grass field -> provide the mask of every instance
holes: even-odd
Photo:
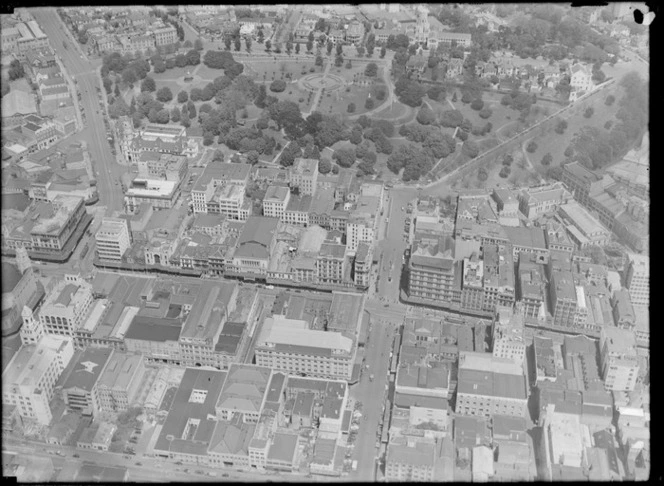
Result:
[[[364,106],[366,102],[375,87],[350,86],[336,92],[323,94],[316,110],[324,114],[332,114],[336,113],[352,115],[361,115],[382,105],[386,100],[379,101],[374,94],[370,97],[374,100],[374,107],[369,109]],[[348,113],[348,107],[350,103],[354,103],[356,108],[353,113]],[[385,85],[377,84],[374,86],[376,87]],[[385,87],[385,93],[387,93],[387,87]]]
[[[196,76],[198,76],[203,79],[207,81],[213,81],[217,77],[224,75],[224,69],[213,69],[209,68],[203,64],[201,64],[196,72]]]
[[[320,72],[324,67],[316,67],[313,60],[284,60],[274,61],[270,60],[268,61],[244,61],[245,69],[244,73],[256,81],[271,81],[275,79],[287,79],[287,74],[290,74],[291,79],[298,79],[303,76],[303,72],[310,75],[312,67],[315,72]]]
[[[166,79],[175,79],[183,77],[189,72],[193,72],[196,68],[196,66],[187,66],[182,68],[176,67],[172,69],[169,69],[162,73],[156,73],[152,72],[148,75],[156,81]]]
[[[622,96],[621,88],[614,89],[610,88],[597,93],[589,99],[579,102],[572,112],[572,116],[567,119],[568,127],[561,136],[554,131],[555,124],[548,130],[537,130],[533,139],[538,146],[537,150],[528,156],[539,174],[545,175],[550,167],[556,167],[566,160],[564,153],[565,149],[570,145],[574,136],[582,127],[589,126],[605,130],[604,125],[609,120],[614,120],[619,107],[617,101],[611,106],[606,106],[604,102],[607,96],[612,93],[618,100]],[[543,166],[541,162],[543,156],[550,152],[554,160],[549,167]],[[594,107],[594,115],[589,119],[582,116],[587,107]]]

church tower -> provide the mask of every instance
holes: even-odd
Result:
[[[23,322],[20,332],[21,341],[23,345],[31,344],[35,344],[40,341],[40,340],[44,334],[43,326],[39,319],[35,318],[32,311],[28,306],[24,306],[21,314]]]

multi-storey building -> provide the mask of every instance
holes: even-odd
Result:
[[[584,208],[575,201],[572,201],[563,205],[558,208],[558,213],[562,221],[566,223],[566,227],[570,237],[577,247],[582,249],[592,245],[604,246],[610,241],[610,232],[605,228]]]
[[[568,271],[562,271],[560,272],[553,272],[550,278],[549,289],[550,308],[553,310],[553,321],[554,325],[568,327],[574,327],[574,323],[577,312],[577,294],[572,273]]]
[[[227,273],[238,274],[248,278],[265,278],[270,260],[276,244],[276,236],[279,220],[275,218],[260,217],[256,216],[248,219],[243,228],[231,257],[227,263]]]
[[[145,363],[142,355],[125,353],[116,351],[111,357],[98,381],[98,403],[100,411],[113,413],[126,411],[138,396],[146,371]]]
[[[155,152],[144,152],[139,155],[137,163],[138,173],[138,178],[174,181],[180,184],[187,176],[188,168],[187,157],[180,155],[174,155]]]
[[[366,242],[360,242],[355,255],[354,264],[354,281],[357,287],[368,288],[371,280],[371,272],[373,256],[373,246]]]
[[[251,212],[251,206],[249,201],[245,199],[245,191],[243,186],[235,184],[224,184],[217,187],[207,205],[206,212],[214,214],[222,214],[232,219],[245,221]]]
[[[518,261],[520,253],[531,253],[535,254],[539,262],[544,263],[548,262],[549,252],[546,246],[544,231],[542,228],[532,227],[528,228],[518,227],[505,227],[504,230],[508,237],[512,247],[512,255],[515,263]]]
[[[224,325],[235,308],[238,289],[236,282],[213,282],[198,284],[191,283],[192,288],[187,285],[178,291],[182,299],[189,299],[186,308],[188,313],[179,337],[180,352],[183,363],[187,366],[216,366],[218,362],[215,353],[215,348]],[[189,294],[192,289],[195,293],[194,295]]]
[[[72,361],[65,372],[65,377],[62,387],[62,397],[69,410],[79,412],[85,415],[96,416],[99,411],[99,402],[98,381],[114,351],[112,348],[100,348],[88,347],[78,358]]]
[[[194,213],[208,213],[208,203],[213,200],[217,188],[226,184],[237,185],[244,189],[249,179],[251,169],[251,165],[247,164],[224,163],[220,164],[208,164],[203,172],[194,185],[191,192],[191,197]]]
[[[363,39],[365,30],[363,24],[357,21],[351,22],[346,31],[346,42],[355,44],[359,42]]]
[[[571,67],[571,74],[570,85],[573,89],[583,91],[588,91],[593,88],[592,74],[586,67],[580,64],[577,64]]]
[[[259,420],[262,406],[268,391],[268,387],[273,371],[269,368],[246,364],[235,364],[230,365],[222,390],[215,406],[216,416],[221,420],[230,421],[235,414],[239,415],[243,423],[257,424]]]
[[[15,406],[19,414],[24,420],[33,421],[43,425],[49,425],[52,419],[52,415],[49,404],[54,394],[55,385],[60,376],[74,356],[74,349],[72,340],[66,337],[52,336],[44,336],[38,343],[22,346],[9,362],[2,373],[2,383],[3,405],[8,406]]]
[[[85,218],[86,214],[83,197],[58,195],[49,203],[37,203],[43,211],[39,211],[42,216],[30,230],[32,250],[47,253],[54,253],[62,251],[78,228],[82,221],[89,221],[89,218]]]
[[[544,317],[545,313],[544,306],[544,302],[546,298],[546,284],[544,268],[543,264],[537,262],[535,254],[522,253],[519,260],[518,269],[517,301],[521,303],[524,317],[535,318]]]
[[[100,227],[95,236],[97,257],[101,259],[120,261],[122,257],[131,244],[131,235],[129,228],[128,221],[123,218],[104,218]]]
[[[295,225],[300,225],[307,226],[309,219],[309,210],[312,204],[312,197],[308,195],[304,195],[302,196],[290,194],[288,204],[284,212],[282,220],[285,223]]]
[[[124,200],[125,206],[128,213],[134,213],[143,202],[149,203],[155,210],[169,209],[173,208],[181,193],[180,184],[174,181],[136,178],[132,181],[131,186],[126,189]]]
[[[564,251],[572,254],[576,247],[568,235],[564,226],[559,220],[551,220],[546,223],[544,230],[545,230],[544,234],[546,242],[547,250]]]
[[[300,188],[300,194],[305,195],[312,195],[315,193],[316,189],[318,174],[318,160],[314,159],[296,158],[289,170],[289,179],[292,186]]]
[[[347,236],[348,251],[355,252],[358,246],[361,242],[373,243],[375,236],[376,223],[377,219],[375,215],[361,214],[352,214],[348,220],[346,232]]]
[[[351,378],[355,352],[354,341],[341,333],[310,329],[307,321],[288,319],[282,315],[274,315],[265,320],[263,327],[255,347],[256,364],[291,373],[305,373],[310,376],[346,380]]]
[[[585,206],[589,206],[589,193],[597,191],[598,188],[603,186],[602,178],[587,169],[578,162],[573,162],[563,166],[562,181],[576,200]]]
[[[48,48],[49,44],[49,39],[40,28],[36,21],[32,20],[25,23],[20,23],[16,24],[16,28],[21,36],[16,41],[17,52],[16,53],[19,59],[23,59],[28,51],[35,49],[41,49]]]
[[[411,445],[405,444],[390,443],[387,447],[387,453],[385,469],[385,479],[391,481],[406,481],[431,482],[435,480],[434,474],[436,461],[436,445],[420,440]]]
[[[616,391],[633,391],[638,379],[639,369],[636,348],[636,339],[633,331],[629,330],[609,327],[603,327],[600,336],[600,347],[601,367],[602,375],[606,389]]]
[[[633,330],[636,323],[636,318],[629,294],[626,289],[620,289],[615,291],[612,298],[613,312],[613,318],[614,322],[617,327],[626,329]]]
[[[57,141],[59,135],[54,123],[47,119],[32,114],[25,117],[23,126],[21,128],[21,132],[25,135],[34,139],[37,143],[37,149],[39,150],[47,148]],[[65,93],[69,93],[68,92],[65,88]]]
[[[18,28],[14,27],[4,27],[0,32],[1,38],[1,42],[0,46],[3,52],[9,53],[12,52],[17,52],[18,41],[21,37],[21,33],[19,32]]]
[[[492,352],[494,357],[511,359],[518,364],[522,365],[525,359],[526,349],[524,330],[524,317],[521,305],[517,304],[517,309],[513,309],[501,306],[497,308],[496,317],[493,324],[492,341]]]
[[[523,367],[512,360],[504,358],[497,358],[487,353],[460,352],[456,404],[456,413],[464,415],[474,415],[490,417],[495,414],[524,417],[527,411],[527,402],[528,392]]]
[[[458,303],[460,299],[460,285],[455,285],[460,278],[457,278],[457,267],[452,256],[453,242],[451,236],[443,236],[433,246],[423,242],[415,242],[408,265],[408,290],[409,296],[436,302]]]
[[[342,244],[330,243],[323,243],[320,248],[320,252],[316,259],[316,273],[318,283],[327,284],[341,284],[344,280],[346,272],[346,259],[345,254],[346,246]]]
[[[162,46],[176,43],[178,39],[177,31],[175,27],[169,25],[165,27],[156,29],[153,31],[155,43],[158,46]]]
[[[443,44],[451,45],[452,43],[456,43],[456,45],[466,48],[471,46],[471,34],[467,33],[459,33],[439,30],[429,32],[428,45],[431,48],[436,49],[438,45]]]
[[[625,277],[625,287],[629,291],[632,304],[638,306],[649,306],[649,257],[631,253],[628,254],[629,262]]]
[[[483,262],[479,258],[475,252],[468,258],[463,258],[463,275],[461,295],[461,301],[463,309],[476,310],[482,310],[484,307],[484,286],[483,288],[484,272]]]
[[[283,220],[290,200],[291,194],[289,188],[282,186],[269,186],[263,200],[263,215],[267,217],[271,217]]]
[[[53,289],[46,297],[39,311],[39,318],[46,333],[74,337],[75,333],[86,320],[91,310],[93,302],[92,289],[91,285],[80,277],[66,277],[65,280],[59,281]]]
[[[483,311],[494,313],[497,305],[510,307],[514,305],[515,299],[515,286],[514,267],[511,249],[506,245],[501,245],[485,244],[483,250],[483,264],[484,276],[483,280],[484,294]]]

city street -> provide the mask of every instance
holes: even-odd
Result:
[[[386,232],[383,226],[379,227],[378,241],[379,255],[383,256],[379,263],[379,269],[378,294],[389,302],[398,302],[399,296],[401,272],[403,263],[402,259],[407,245],[404,235],[404,226],[407,215],[405,211],[408,202],[416,196],[416,192],[410,188],[403,190],[391,190],[389,203],[385,209],[386,214],[389,219]],[[404,211],[400,210],[403,206]]]
[[[351,396],[357,401],[362,402],[362,416],[353,453],[352,459],[357,461],[359,468],[348,477],[352,480],[363,481],[375,481],[376,461],[378,454],[376,433],[383,415],[384,398],[388,384],[388,374],[390,355],[396,327],[394,321],[390,322],[372,316],[368,341],[365,347],[365,365],[369,366],[363,370],[359,382],[351,387]],[[373,381],[369,378],[374,375]],[[397,319],[395,323],[401,323]]]
[[[207,467],[192,465],[180,466],[170,461],[154,458],[133,456],[131,460],[125,458],[123,454],[78,449],[73,447],[52,445],[8,438],[3,441],[3,450],[43,458],[52,459],[56,469],[65,467],[72,472],[85,462],[91,462],[100,466],[123,466],[129,469],[129,480],[140,482],[159,482],[176,481],[180,482],[203,481],[224,482],[239,481],[264,482],[267,476],[258,472],[244,472],[228,469]],[[305,482],[308,478],[297,475],[277,475],[270,473],[270,477],[293,482]],[[51,454],[47,451],[55,452],[62,451],[66,457]],[[214,477],[208,475],[209,472],[216,473]],[[63,478],[72,482],[73,477]],[[185,474],[184,469],[190,469]],[[200,470],[203,474],[195,473]],[[76,453],[79,457],[73,458]],[[227,473],[228,477],[222,475]]]
[[[103,113],[100,109],[99,96],[96,88],[102,88],[99,76],[96,70],[101,62],[87,60],[72,45],[71,38],[67,36],[65,26],[54,8],[36,8],[32,13],[44,32],[49,38],[52,46],[62,61],[69,74],[76,80],[78,89],[81,94],[80,106],[85,110],[84,130],[70,138],[70,140],[82,139],[87,142],[96,177],[100,204],[106,206],[106,215],[110,215],[113,211],[122,210],[124,198],[120,184],[115,185],[127,168],[117,164],[107,139]],[[69,47],[65,48],[65,41]]]

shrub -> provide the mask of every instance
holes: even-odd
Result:
[[[570,157],[573,155],[574,151],[572,147],[570,146],[569,146],[565,149],[564,153],[565,157]]]
[[[474,158],[478,156],[480,151],[478,144],[472,141],[465,141],[462,146],[462,152],[471,158]]]
[[[275,92],[281,92],[285,91],[286,87],[286,82],[282,80],[274,80],[270,85],[270,91]]]
[[[428,125],[432,124],[435,120],[435,115],[433,111],[429,108],[427,106],[423,106],[419,111],[417,115],[417,120],[420,124],[424,125]]]
[[[471,102],[472,101],[472,97],[470,93],[468,92],[463,93],[463,94],[461,99],[462,103],[467,104]]]
[[[550,165],[553,160],[552,154],[548,153],[544,155],[541,161],[541,164],[545,166],[546,166]]]
[[[529,153],[533,153],[537,150],[538,146],[536,142],[532,141],[530,142],[529,142],[526,148],[526,149]]]
[[[613,125],[613,121],[612,120],[608,120],[605,124],[604,127],[605,129],[610,130]]]
[[[605,105],[610,106],[614,103],[616,98],[615,97],[614,95],[609,95],[605,100]]]
[[[472,110],[478,111],[482,110],[484,106],[484,102],[480,99],[475,99],[470,105]]]
[[[347,111],[350,113],[354,113],[356,109],[356,107],[355,103],[351,103],[353,102],[349,103],[348,108],[347,106]]]
[[[483,182],[487,180],[488,179],[488,175],[486,170],[484,167],[480,167],[480,168],[478,171],[478,176],[477,174],[478,180],[479,180]]]
[[[585,110],[584,114],[584,118],[589,118],[593,116],[594,112],[594,108],[593,107],[589,107]]]
[[[372,98],[368,98],[365,103],[365,108],[368,109],[372,109],[374,106],[374,102]]]
[[[487,119],[491,117],[492,115],[492,110],[486,106],[479,111],[479,114],[480,118],[485,119]]]
[[[507,166],[502,166],[504,167],[500,170],[499,175],[502,178],[506,178],[510,175],[511,171],[511,168]]]

